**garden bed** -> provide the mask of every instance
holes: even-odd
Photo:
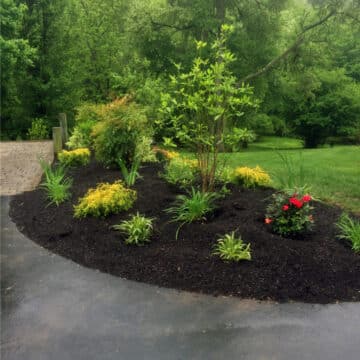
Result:
[[[73,206],[86,191],[100,182],[113,182],[120,178],[120,171],[105,169],[94,161],[90,165],[70,171],[74,180],[71,200],[58,206],[48,206],[44,191],[39,189],[15,196],[11,202],[10,215],[20,230],[31,239],[45,248],[85,266],[129,279],[154,284],[161,286],[216,295],[229,295],[247,298],[326,303],[337,301],[360,301],[360,256],[354,253],[348,245],[336,239],[336,229],[334,225],[341,213],[341,209],[316,202],[314,211],[315,227],[312,233],[298,239],[284,238],[271,233],[264,223],[266,201],[273,191],[269,189],[249,190],[231,186],[232,192],[219,202],[219,208],[207,221],[184,225],[176,241],[175,234],[179,224],[171,222],[164,210],[172,204],[179,191],[157,176],[161,168],[159,164],[144,164],[141,170],[142,179],[138,180],[134,188],[138,191],[138,199],[130,211],[102,219],[92,218],[74,219]],[[155,230],[150,243],[141,247],[126,245],[121,234],[110,229],[111,225],[117,224],[137,211],[155,219]],[[237,229],[246,243],[251,242],[252,261],[241,261],[237,263],[225,262],[211,252],[219,236]]]

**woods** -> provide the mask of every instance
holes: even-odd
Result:
[[[288,135],[302,138],[306,147],[315,147],[326,142],[358,143],[360,135],[360,8],[358,0],[212,0],[135,0],[131,1],[117,0],[29,0],[25,1],[1,0],[1,115],[2,139],[28,139],[33,120],[42,119],[47,124],[49,136],[59,112],[66,112],[72,125],[78,107],[86,103],[102,104],[129,94],[145,109],[149,121],[153,124],[160,119],[161,93],[168,93],[171,88],[171,75],[177,74],[179,65],[183,73],[190,72],[197,54],[196,42],[214,44],[224,23],[233,29],[225,44],[234,57],[229,68],[239,86],[251,86],[257,104],[231,125],[251,130],[260,135]],[[169,128],[155,126],[155,139],[160,140],[169,135]],[[211,48],[203,48],[203,57],[211,57]]]

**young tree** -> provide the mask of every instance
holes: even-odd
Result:
[[[168,117],[176,130],[177,138],[185,145],[195,151],[198,163],[202,184],[202,192],[214,191],[215,176],[218,160],[218,153],[223,144],[225,123],[235,117],[241,117],[245,108],[255,106],[256,102],[252,98],[252,88],[245,86],[237,87],[235,78],[229,69],[229,65],[234,61],[235,57],[226,47],[226,40],[232,29],[227,25],[223,25],[218,39],[212,44],[213,58],[204,59],[200,55],[194,59],[190,72],[180,72],[175,76],[171,76],[170,88],[169,92],[162,94],[162,112],[165,118]],[[198,41],[196,46],[199,52],[208,45],[204,42]]]

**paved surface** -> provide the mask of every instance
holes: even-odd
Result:
[[[3,196],[1,207],[1,294],[2,298],[1,337],[1,360],[100,360],[145,359],[168,360],[193,359],[220,360],[224,359],[285,360],[307,359],[312,360],[358,360],[360,352],[360,303],[346,303],[326,306],[294,303],[283,304],[249,301],[221,297],[217,298],[164,289],[124,280],[81,267],[74,263],[44,250],[19,233],[7,215],[9,198]]]
[[[53,161],[53,146],[52,141],[20,141],[18,142],[0,142],[0,195],[13,195],[20,192],[31,190],[37,185],[40,180],[42,172],[38,160],[39,157],[49,162]]]

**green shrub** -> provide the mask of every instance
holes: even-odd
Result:
[[[73,150],[69,151],[65,150],[61,151],[58,155],[59,162],[65,166],[83,166],[89,164],[90,160],[90,150],[86,148],[80,148]]]
[[[95,156],[101,162],[107,166],[116,166],[117,162],[119,158],[123,160],[128,167],[135,160],[137,145],[141,140],[143,136],[147,135],[149,126],[144,110],[134,103],[131,103],[128,98],[124,98],[116,100],[109,104],[103,107],[101,114],[102,120],[95,125],[92,134],[94,141]]]
[[[238,151],[242,148],[247,148],[249,143],[253,142],[256,138],[256,134],[253,131],[246,128],[240,129],[242,128],[233,127],[235,128],[231,129],[231,133],[226,135],[224,139],[225,146],[229,149],[234,152]]]
[[[73,149],[84,148],[88,148],[92,147],[92,142],[91,133],[93,128],[96,123],[92,120],[88,120],[88,121],[80,123],[75,126],[71,135],[69,138],[69,140],[66,144],[68,148]]]
[[[126,245],[127,244],[142,245],[147,242],[149,242],[153,229],[153,224],[152,226],[153,218],[147,218],[141,215],[137,212],[137,214],[132,216],[130,220],[124,221],[121,224],[111,227],[122,232],[127,236],[125,240]]]
[[[234,170],[232,181],[247,188],[251,188],[263,186],[268,186],[270,183],[270,177],[263,169],[258,166],[254,168],[244,167],[239,167]]]
[[[41,140],[48,139],[49,137],[49,132],[48,127],[45,120],[40,118],[35,118],[32,122],[31,128],[28,129],[28,136],[30,140]]]
[[[198,174],[197,164],[196,160],[183,159],[183,158],[178,157],[171,160],[165,165],[164,170],[162,176],[168,183],[182,187],[188,187],[194,183]]]
[[[157,161],[155,152],[153,150],[151,144],[152,146],[153,139],[149,136],[142,136],[138,142],[136,146],[136,151],[135,149],[136,157],[142,161],[140,162],[155,162]]]
[[[251,255],[250,244],[245,244],[241,238],[241,237],[237,238],[234,231],[229,234],[226,234],[220,238],[215,246],[213,253],[214,255],[218,255],[221,259],[229,261],[251,260]]]
[[[340,239],[344,239],[348,241],[352,244],[352,249],[356,252],[360,252],[360,222],[352,219],[348,214],[344,213],[343,213],[340,218],[336,225],[338,225],[337,226],[341,232],[338,236]]]
[[[49,204],[56,204],[57,206],[61,203],[69,199],[71,195],[70,193],[70,189],[72,185],[72,179],[67,177],[66,176],[65,168],[61,165],[53,169],[52,169],[50,165],[43,160],[39,161],[45,176],[45,180],[39,186],[46,191],[47,197],[50,202]]]
[[[301,233],[312,229],[314,221],[311,211],[313,208],[310,204],[312,197],[308,194],[304,194],[304,189],[295,189],[295,190],[284,192],[279,192],[272,195],[272,199],[267,208],[266,214],[265,223],[271,226],[274,232],[283,235],[292,235]]]
[[[136,191],[127,188],[119,181],[112,184],[106,183],[98,184],[96,188],[89,189],[85,196],[79,199],[78,204],[74,208],[75,212],[74,215],[76,218],[80,218],[88,216],[103,217],[123,211],[125,211],[131,208],[136,199]]]

